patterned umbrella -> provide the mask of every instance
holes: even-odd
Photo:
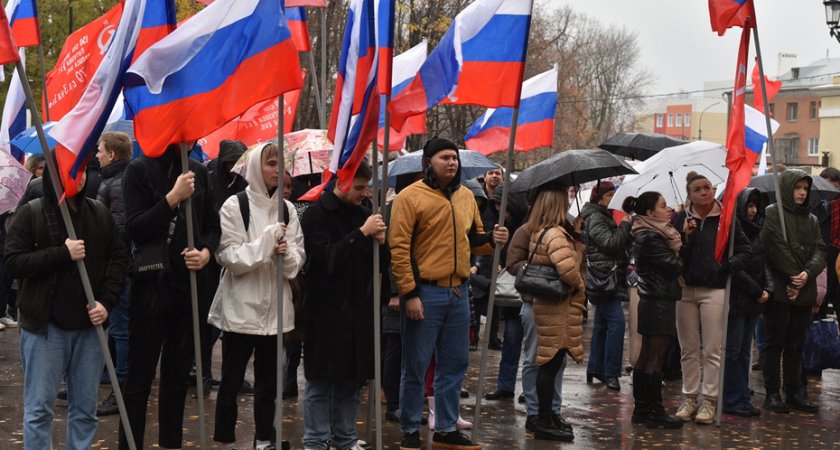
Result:
[[[6,152],[0,151],[0,214],[14,209],[22,198],[32,174],[22,166],[23,165]]]
[[[333,144],[327,137],[327,131],[319,129],[305,129],[284,135],[286,169],[294,176],[322,173],[329,165]]]

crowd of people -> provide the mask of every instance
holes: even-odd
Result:
[[[158,447],[182,448],[185,402],[195,362],[189,273],[197,277],[204,393],[218,384],[213,438],[223,450],[236,449],[237,397],[248,390],[253,396],[254,449],[290,448],[288,442],[277,443],[273,425],[279,399],[298,396],[297,372],[302,359],[305,378],[302,442],[307,450],[361,450],[356,424],[362,388],[374,378],[374,283],[380,282],[385,418],[398,423],[403,433],[400,450],[420,449],[422,426],[433,430],[432,447],[469,450],[482,448],[461,431],[473,426],[459,414],[462,384],[469,367],[469,351],[478,347],[482,314],[487,315],[490,279],[500,272],[526,279],[529,267],[548,266],[565,289],[556,295],[519,294],[520,302],[497,307],[486,345],[502,352],[495,390],[485,396],[489,402],[515,399],[517,371],[522,366],[520,402],[525,403],[527,428],[537,440],[573,441],[573,426],[561,415],[563,379],[568,359],[586,365],[586,380],[620,392],[622,370],[632,371],[633,422],[652,428],[680,428],[684,423],[711,424],[721,395],[724,413],[751,418],[762,413],[751,401],[750,371],[761,368],[766,392],[763,410],[818,412],[807,396],[802,354],[813,314],[826,315],[826,299],[837,302],[838,284],[834,266],[840,241],[840,202],[811,199],[812,176],[794,168],[780,171],[781,202],[771,204],[767,194],[748,187],[739,196],[729,252],[720,263],[714,253],[722,210],[711,182],[701,173],[688,174],[686,202],[673,211],[659,192],[647,192],[625,199],[620,212],[609,207],[618,186],[609,180],[599,180],[577,218],[569,210],[579,188],[549,181],[527,194],[510,193],[504,217],[500,208],[504,189],[502,169],[489,170],[480,181],[462,180],[458,147],[448,139],[432,138],[423,147],[422,172],[398,177],[394,198],[379,214],[371,209],[372,168],[363,162],[347,185],[331,187],[312,204],[295,201],[309,186],[279,171],[281,152],[276,144],[264,143],[247,148],[238,141],[222,141],[218,158],[206,166],[192,159],[185,174],[175,145],[160,158],[132,157],[131,139],[125,134],[110,131],[101,136],[95,165],[79,178],[78,195],[64,199],[77,236],[70,240],[43,156],[26,162],[35,177],[17,210],[3,215],[0,290],[0,325],[21,327],[20,349],[24,376],[24,448],[50,448],[56,397],[68,400],[67,449],[91,448],[100,415],[117,414],[115,393],[96,405],[104,361],[94,327],[105,325],[136,448],[143,448],[149,397],[159,367]],[[663,379],[682,379],[683,402],[672,416],[663,405]],[[213,380],[211,359],[216,340],[222,339],[221,380]],[[90,307],[79,273],[79,262],[84,260],[95,301]],[[282,333],[286,358],[278,375],[278,333]],[[192,210],[194,246],[188,247],[187,204]],[[593,319],[590,347],[584,351],[584,322]],[[625,332],[630,329],[629,368],[623,369]],[[840,171],[827,168],[821,176],[840,186]],[[129,435],[120,424],[119,449],[129,449]],[[727,280],[731,280],[729,318],[725,318]],[[253,357],[253,389],[244,378]],[[761,358],[754,365],[751,356],[754,337]],[[493,267],[493,251],[501,251],[500,266]],[[380,274],[373,273],[375,251],[380,261]],[[282,324],[276,299],[282,289]],[[727,361],[721,386],[721,360]],[[278,393],[277,378],[287,381]]]

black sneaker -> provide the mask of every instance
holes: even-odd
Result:
[[[116,399],[115,394],[113,391],[97,406],[96,415],[99,416],[103,416],[114,415],[119,413],[118,405]]]
[[[419,430],[411,433],[404,433],[404,437],[400,446],[400,450],[409,450],[420,449],[421,445],[420,440],[420,435]]]
[[[247,396],[254,396],[255,392],[252,386],[247,380],[243,380],[243,383],[239,390],[239,394]]]
[[[464,434],[458,431],[445,433],[439,432],[434,433],[432,445],[433,448],[441,448],[459,450],[479,450],[481,449],[480,445],[475,444]]]

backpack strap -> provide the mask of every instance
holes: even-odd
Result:
[[[46,219],[44,215],[43,200],[41,197],[33,200],[28,203],[30,207],[31,230],[33,230],[36,246],[43,248],[48,247],[47,237],[48,233],[46,229]]]
[[[236,194],[238,200],[240,212],[244,223],[245,231],[247,232],[249,228],[250,218],[250,207],[247,192],[243,190]]]

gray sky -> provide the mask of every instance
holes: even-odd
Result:
[[[655,77],[647,94],[659,94],[703,89],[703,81],[717,81],[733,79],[741,29],[733,27],[722,37],[711,31],[707,0],[537,0],[538,4],[552,6],[571,5],[575,11],[597,18],[605,25],[622,26],[637,32],[642,56],[642,63]],[[798,54],[797,65],[801,66],[825,57],[827,50],[830,57],[840,57],[840,43],[830,36],[825,21],[825,13],[821,0],[755,0],[765,71],[772,77],[776,74],[778,52],[790,52]],[[749,59],[755,56],[753,41]]]

